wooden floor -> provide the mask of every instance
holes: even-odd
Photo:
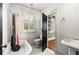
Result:
[[[48,41],[48,48],[52,50],[55,50],[56,46],[55,44],[55,40],[52,40]]]

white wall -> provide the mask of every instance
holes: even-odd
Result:
[[[70,38],[74,38],[79,39],[79,26],[78,28],[79,22],[79,4],[63,4],[59,7],[61,8],[58,8],[57,15],[57,50],[62,53],[64,54],[68,54],[68,48],[65,46],[61,44],[61,40],[64,38],[68,38],[66,39]],[[65,21],[64,22],[60,20],[64,17]]]
[[[8,43],[11,38],[11,30],[10,26],[11,28],[10,24],[10,20],[8,18],[8,6],[10,5],[6,4],[3,4],[3,13],[2,11],[3,15],[3,22],[2,20],[3,24],[2,22],[3,26],[3,41],[2,45],[4,46],[5,44],[9,44]]]

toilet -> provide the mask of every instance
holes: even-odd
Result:
[[[41,47],[42,40],[40,39],[35,39],[34,41],[35,43],[36,48],[37,47]]]

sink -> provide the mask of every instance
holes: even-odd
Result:
[[[32,49],[32,48],[26,40],[20,40],[19,45],[20,43],[21,49],[20,47],[19,51],[13,52],[11,49],[11,45],[10,44],[11,42],[8,43],[7,47],[3,53],[5,55],[27,55],[31,53]]]
[[[77,39],[64,39],[60,42],[63,44],[71,48],[79,49],[79,40]]]

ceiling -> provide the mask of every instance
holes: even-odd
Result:
[[[33,3],[29,4],[24,4],[26,5],[33,8],[37,9],[41,11],[41,10],[49,8],[50,6],[54,6],[55,7],[54,5],[56,4],[46,3],[39,3],[33,4],[35,3],[31,4]]]
[[[45,14],[48,13],[46,14],[51,13],[49,12],[55,10],[61,5],[63,4],[58,3],[14,3],[9,5],[17,5],[27,7],[35,9],[39,11],[41,11],[45,13]]]
[[[49,9],[54,9],[58,7],[59,5],[59,3],[30,3],[24,4],[26,3],[21,3],[21,5],[27,6],[31,8],[37,9],[37,10],[41,11]]]
[[[41,11],[51,7],[52,5],[54,9],[55,8],[56,8],[58,4],[52,3],[32,3],[28,4],[23,4],[29,7],[34,8]]]

